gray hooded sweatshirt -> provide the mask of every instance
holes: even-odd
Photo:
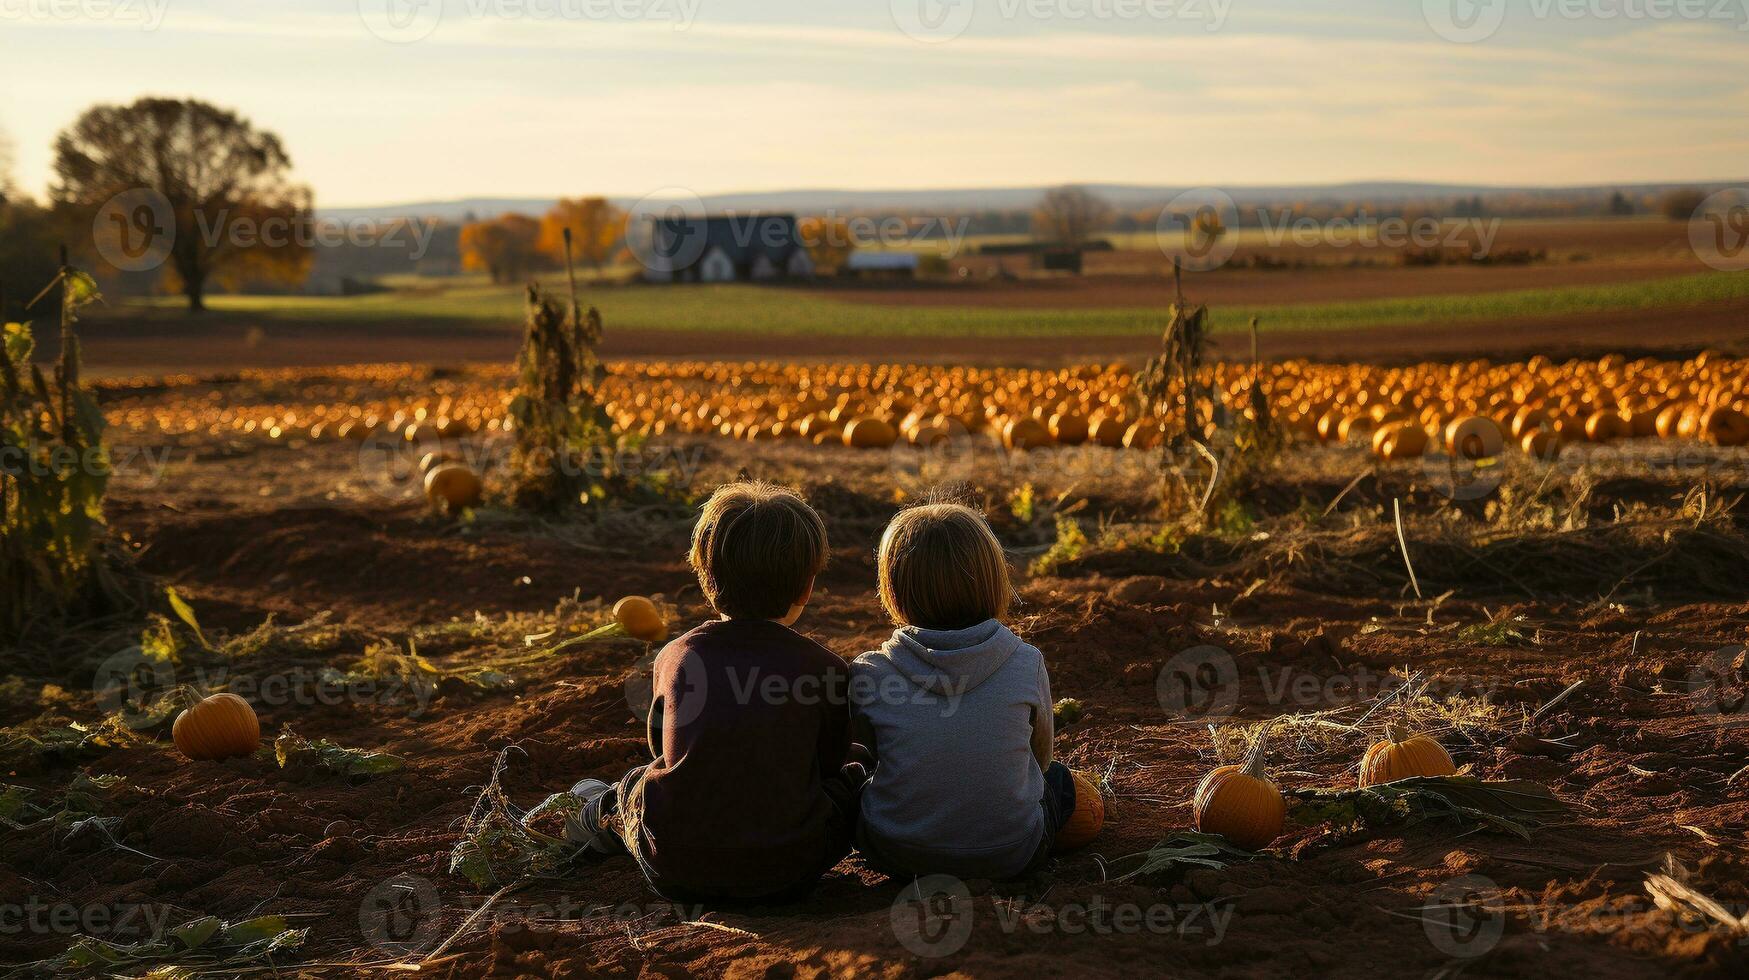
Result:
[[[1035,725],[1048,746],[1051,722],[1049,683],[1042,654],[994,619],[963,630],[947,631],[902,627],[878,650],[862,655],[851,664],[850,699],[855,731],[872,740],[877,763],[861,798],[862,834],[879,862],[908,873],[1007,879],[1023,872],[1038,852],[1044,835],[1044,777],[1033,748]]]

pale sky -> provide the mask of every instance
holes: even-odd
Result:
[[[152,95],[193,96],[233,108],[284,138],[298,175],[328,208],[453,198],[602,194],[635,197],[670,187],[705,193],[813,188],[1001,187],[1077,182],[1237,185],[1382,180],[1541,185],[1749,178],[1749,0],[209,0],[0,0],[0,130],[14,143],[18,184],[36,194],[49,182],[52,137],[89,105]]]

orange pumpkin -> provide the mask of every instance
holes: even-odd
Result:
[[[1089,437],[1100,445],[1114,448],[1122,446],[1125,438],[1127,427],[1122,421],[1113,417],[1101,417],[1092,423]]]
[[[1127,449],[1150,449],[1159,445],[1164,435],[1161,426],[1157,423],[1140,419],[1128,428],[1123,437],[1122,444]]]
[[[653,602],[643,596],[627,596],[616,602],[612,612],[615,619],[632,637],[653,643],[666,641],[669,633],[667,625]]]
[[[1235,845],[1250,850],[1261,850],[1274,841],[1284,830],[1287,810],[1285,800],[1276,784],[1269,778],[1265,765],[1268,728],[1257,737],[1243,764],[1223,766],[1213,770],[1200,782],[1193,799],[1193,817],[1198,832],[1223,835]]]
[[[1411,735],[1394,722],[1387,729],[1386,738],[1369,747],[1362,760],[1359,784],[1362,788],[1409,778],[1450,776],[1457,770],[1450,756],[1436,740],[1426,735]]]
[[[1453,456],[1472,461],[1499,457],[1503,448],[1503,438],[1500,428],[1492,419],[1474,416],[1454,420],[1445,430],[1446,450]]]
[[[1396,461],[1421,457],[1427,450],[1430,441],[1427,431],[1412,423],[1397,423],[1379,430],[1374,436],[1373,447],[1376,454],[1385,461]]]
[[[1066,445],[1077,445],[1087,441],[1090,431],[1088,421],[1081,416],[1070,412],[1059,412],[1050,417],[1049,424],[1052,437],[1059,443]]]
[[[1011,450],[1027,450],[1050,445],[1054,440],[1046,424],[1031,416],[1015,417],[1003,429],[1003,440],[1005,447]]]
[[[1521,447],[1525,454],[1545,461],[1552,461],[1560,457],[1561,441],[1555,433],[1545,430],[1532,430],[1525,433],[1522,439]]]
[[[172,727],[172,742],[190,760],[214,760],[252,755],[260,745],[260,731],[258,719],[249,703],[237,695],[222,693],[208,697],[190,705],[177,716]]]
[[[425,494],[433,507],[453,514],[461,510],[478,506],[483,497],[483,486],[479,477],[468,466],[458,463],[441,463],[425,475],[424,486]]]
[[[1623,420],[1619,413],[1608,410],[1599,410],[1588,417],[1585,424],[1585,432],[1587,440],[1597,443],[1607,443],[1619,438],[1631,435],[1631,426]]]
[[[843,431],[843,440],[846,445],[855,448],[890,448],[898,438],[898,433],[894,426],[882,419],[860,416],[853,419]]]
[[[1075,810],[1053,840],[1053,850],[1064,851],[1079,848],[1091,842],[1102,829],[1104,821],[1104,810],[1103,799],[1096,785],[1086,776],[1079,772],[1072,772],[1075,789]]]
[[[1717,407],[1707,411],[1699,420],[1699,430],[1701,437],[1707,441],[1722,447],[1737,447],[1749,442],[1749,416],[1728,407]]]

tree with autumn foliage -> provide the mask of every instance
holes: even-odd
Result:
[[[141,98],[129,106],[101,105],[89,109],[56,138],[54,204],[88,227],[122,194],[147,195],[153,204],[136,204],[140,232],[168,239],[163,268],[168,279],[187,298],[190,312],[202,311],[209,279],[230,285],[266,281],[296,285],[307,277],[313,257],[313,198],[309,189],[290,180],[291,162],[278,137],[232,111],[193,99]],[[116,233],[130,236],[135,229],[122,226]]]
[[[824,272],[840,269],[845,265],[856,246],[849,223],[843,219],[831,217],[810,217],[799,220],[798,227],[801,243],[805,247],[817,270]]]
[[[527,215],[508,213],[491,220],[467,223],[461,230],[459,244],[464,271],[485,271],[494,284],[508,284],[523,281],[532,273],[554,267],[541,247],[542,222]]]
[[[564,231],[571,231],[573,256],[576,261],[597,270],[607,264],[623,235],[624,214],[603,197],[563,198],[542,218],[539,242],[539,250],[557,265],[565,261]]]

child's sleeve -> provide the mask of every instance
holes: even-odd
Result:
[[[834,663],[827,668],[825,678],[827,696],[823,700],[824,714],[820,733],[819,750],[821,774],[826,777],[837,777],[848,758],[850,742],[849,666],[832,654]]]
[[[873,686],[867,674],[859,672],[857,663],[853,662],[850,669],[849,709],[850,717],[850,739],[853,744],[861,746],[871,759],[878,759],[874,727],[864,708],[864,700],[867,696],[867,688]]]
[[[664,716],[664,702],[662,696],[658,695],[653,698],[648,716],[646,740],[652,760],[660,760],[662,756],[662,748]]]
[[[1053,759],[1054,724],[1050,685],[1042,654],[1038,662],[1038,685],[1035,702],[1031,705],[1033,720],[1031,744],[1034,756],[1042,770],[1048,769]]]

